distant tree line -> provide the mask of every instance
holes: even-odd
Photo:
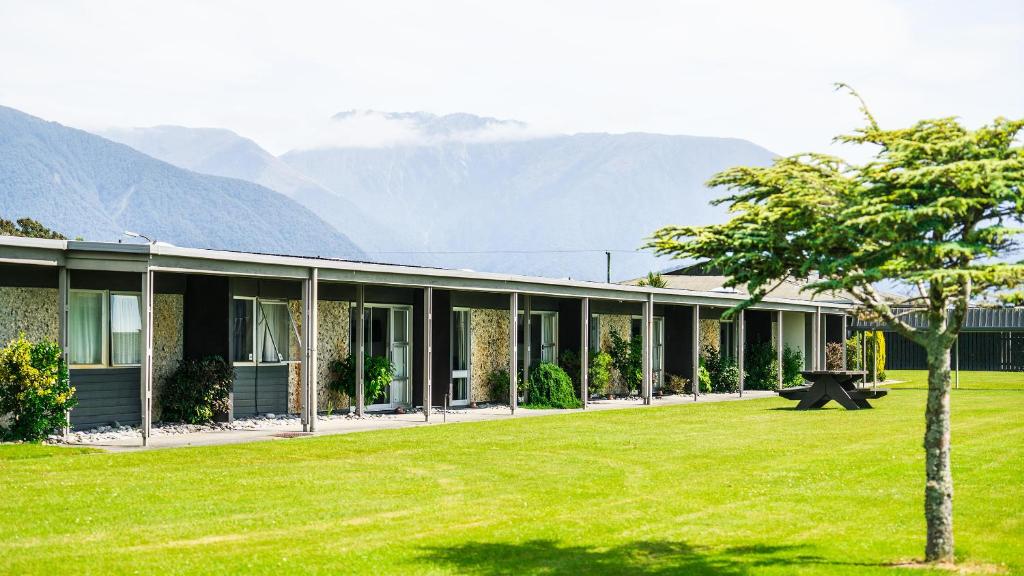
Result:
[[[46,227],[36,220],[27,217],[19,219],[15,222],[0,217],[0,235],[49,239],[66,240],[67,238],[63,235]]]

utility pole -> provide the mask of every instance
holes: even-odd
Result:
[[[606,250],[606,282],[611,284],[611,252]]]

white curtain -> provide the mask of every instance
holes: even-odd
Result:
[[[259,302],[258,340],[257,344],[260,351],[261,362],[276,363],[287,359],[289,342],[289,318],[288,311],[285,305],[281,303],[269,303]]]
[[[136,365],[141,363],[141,316],[140,295],[118,294],[112,294],[110,301],[111,359],[113,365]]]
[[[72,291],[70,295],[69,332],[70,364],[102,364],[103,335],[102,316],[104,294],[99,292],[80,292]]]

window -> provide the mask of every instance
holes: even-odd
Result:
[[[530,357],[531,363],[540,362],[556,363],[558,354],[557,337],[557,325],[558,312],[532,311],[530,326]],[[523,348],[523,312],[520,310],[517,325],[517,341],[520,352]]]
[[[287,303],[283,301],[271,301],[248,297],[235,297],[232,304],[232,360],[236,363],[283,363],[291,361],[292,336],[298,339],[297,330]]]
[[[141,364],[142,350],[142,335],[141,294],[111,293],[110,298],[110,346],[111,364],[115,366],[136,365]]]
[[[601,350],[601,332],[600,315],[596,314],[592,314],[590,319],[589,328],[589,347],[591,353],[599,353]]]
[[[257,330],[256,348],[259,353],[260,362],[267,363],[284,362],[290,360],[290,314],[285,302],[274,302],[258,301]]]
[[[69,346],[69,364],[80,367],[137,366],[141,364],[142,354],[142,326],[141,295],[137,293],[111,292],[104,290],[71,290],[69,294],[68,342]]]
[[[106,365],[104,337],[105,336],[106,300],[104,291],[71,290],[69,296],[69,347],[70,365]]]

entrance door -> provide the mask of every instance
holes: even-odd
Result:
[[[375,398],[366,398],[367,408],[373,410],[383,410],[392,409],[409,402],[410,391],[411,311],[410,306],[396,306],[366,305],[364,309],[364,341],[365,353],[369,356],[384,356],[391,361],[395,369],[394,376],[390,386],[384,388],[383,392]],[[356,316],[354,306],[351,318],[350,337],[351,341],[355,341],[355,328]]]
[[[392,407],[409,403],[410,384],[409,373],[410,347],[409,339],[410,329],[410,308],[391,308],[391,331],[392,337],[390,347],[390,358],[395,368],[394,378],[391,385],[390,398]]]
[[[664,317],[653,317],[652,365],[652,382],[653,390],[659,390],[663,387],[664,381]]]
[[[471,355],[471,336],[470,327],[471,311],[467,309],[457,309],[452,310],[452,323],[451,362],[452,366],[451,379],[450,400],[452,405],[465,405],[470,403],[471,377],[470,359]]]

